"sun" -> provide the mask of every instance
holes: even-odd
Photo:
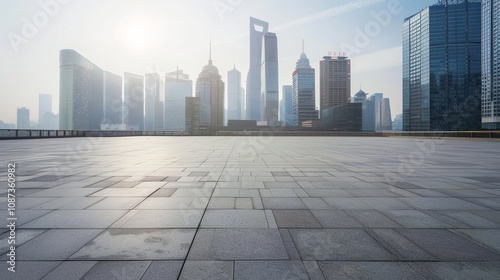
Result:
[[[121,46],[130,51],[137,52],[145,52],[160,47],[159,45],[163,43],[161,29],[158,23],[151,19],[140,17],[142,18],[130,18],[123,21],[119,24],[119,29],[118,38]]]

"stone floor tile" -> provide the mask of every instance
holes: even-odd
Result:
[[[445,229],[395,229],[397,232],[405,237],[413,243],[435,257],[440,261],[500,261],[500,254],[484,248],[469,240]]]
[[[181,260],[185,258],[195,233],[195,229],[110,229],[103,232],[89,243],[71,256],[71,260],[168,260]]]
[[[45,280],[62,280],[77,279],[81,279],[98,261],[65,261],[53,270],[42,279]]]
[[[103,231],[100,229],[51,229],[26,242],[17,248],[16,252],[19,260],[41,261],[52,260],[62,261],[67,259],[74,253]]]
[[[152,261],[99,261],[96,265],[92,267],[82,279],[83,280],[102,280],[119,279],[136,280],[140,280],[144,273]]]
[[[186,280],[196,279],[203,280],[219,279],[222,280],[233,280],[233,261],[190,261],[188,259],[185,263],[181,273],[179,279]]]
[[[142,277],[141,280],[154,280],[158,279],[167,280],[177,280],[181,270],[184,261],[152,261],[151,263]]]
[[[302,280],[307,280],[309,278],[303,265],[299,259],[294,261],[235,261],[235,280],[256,280],[279,279]]]
[[[201,228],[268,228],[268,225],[264,211],[265,210],[207,210],[204,215],[201,224]]]
[[[409,279],[422,280],[429,279],[427,274],[422,270],[410,263],[394,262],[345,262],[323,261],[319,261],[318,263],[325,276],[325,279],[363,279],[386,280],[392,280]]]
[[[119,227],[123,228],[196,228],[199,224],[204,211],[201,210],[138,210],[136,214],[131,217]]]
[[[384,260],[393,260],[394,258],[388,251],[381,246],[371,237],[361,229],[291,229],[290,233],[299,252],[302,260],[375,260],[379,261]]]
[[[321,228],[322,226],[309,210],[273,210],[274,217],[279,228]]]

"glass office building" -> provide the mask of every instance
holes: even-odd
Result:
[[[193,82],[189,79],[189,75],[184,74],[182,70],[178,70],[165,75],[165,106],[164,110],[165,122],[165,130],[170,131],[186,131],[186,97],[192,97],[193,87]]]
[[[403,26],[403,130],[408,131],[438,131],[473,130],[481,128],[481,0],[441,0],[435,5],[428,7],[405,20]]]
[[[261,108],[261,65],[262,63],[264,35],[268,33],[268,23],[258,19],[250,17],[250,59],[250,68],[247,76],[246,112],[248,120],[260,120]]]
[[[107,71],[105,71],[104,74],[104,119],[103,123],[110,124],[119,124],[123,123],[123,116],[122,112],[123,108],[122,95],[122,77]]]
[[[280,120],[284,126],[292,126],[294,125],[293,116],[293,86],[291,85],[283,85],[282,88],[282,98],[280,102]]]
[[[241,98],[241,73],[234,66],[232,70],[228,71],[228,102],[227,106],[228,110],[227,119],[230,120],[241,120],[242,113],[241,106],[242,105]]]
[[[124,73],[124,123],[130,126],[136,126],[140,131],[144,130],[144,77],[142,76],[130,73]]]
[[[482,128],[500,130],[500,1],[494,0],[483,0],[482,3],[482,86]]]
[[[276,34],[268,32],[264,37],[263,56],[263,60],[261,66],[261,114],[260,121],[267,121],[267,125],[274,126],[278,126],[279,93],[278,61],[277,40]]]
[[[303,52],[296,64],[296,68],[292,75],[293,81],[293,96],[292,100],[293,112],[293,122],[295,126],[301,126],[303,121],[316,119],[318,118],[315,106],[315,69],[310,66],[309,60],[304,52]]]

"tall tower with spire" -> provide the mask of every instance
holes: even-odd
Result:
[[[208,65],[205,65],[200,73],[196,83],[196,87],[195,96],[200,98],[200,126],[224,126],[224,83],[218,69],[213,64],[211,56],[211,41],[210,39],[209,50],[209,56]]]
[[[315,69],[310,66],[310,62],[305,53],[304,48],[304,41],[302,41],[302,52],[299,59],[296,64],[296,68],[292,75],[293,79],[292,92],[292,103],[294,122],[294,126],[301,126],[303,121],[317,119],[318,115],[315,106]]]

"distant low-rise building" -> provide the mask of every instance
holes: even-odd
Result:
[[[30,120],[30,110],[24,107],[17,109],[17,128],[20,129],[28,129],[31,127]]]

